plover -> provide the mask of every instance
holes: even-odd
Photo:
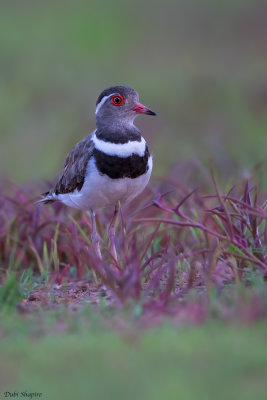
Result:
[[[147,144],[140,131],[134,124],[134,120],[140,114],[155,115],[157,114],[140,103],[138,94],[134,89],[124,86],[115,86],[105,89],[99,96],[96,103],[96,130],[75,145],[68,154],[63,169],[53,190],[44,193],[41,202],[47,203],[59,201],[73,208],[90,211],[92,224],[91,235],[92,244],[98,257],[101,258],[100,239],[96,228],[95,211],[100,208],[108,206],[114,206],[114,213],[108,229],[108,233],[113,257],[117,261],[115,242],[115,224],[119,208],[119,204],[129,202],[142,192],[150,179],[152,168],[152,157],[149,152]]]

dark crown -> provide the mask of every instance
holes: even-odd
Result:
[[[133,94],[137,92],[133,89],[129,87],[125,86],[113,86],[106,89],[98,96],[96,104],[97,105],[100,103],[103,97],[108,96],[113,93],[119,94],[123,96],[125,98],[127,95],[128,94],[132,93]]]

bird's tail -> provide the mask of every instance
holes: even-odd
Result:
[[[35,202],[35,204],[46,204],[51,203],[57,200],[57,197],[55,193],[53,192],[46,192],[40,195],[43,197],[43,198]]]

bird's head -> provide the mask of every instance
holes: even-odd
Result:
[[[155,115],[157,114],[143,105],[139,101],[139,96],[137,92],[133,89],[129,87],[123,86],[114,86],[106,89],[100,94],[97,100],[96,105],[96,117],[97,123],[102,125],[107,124],[129,125],[133,124],[134,119],[140,114]]]

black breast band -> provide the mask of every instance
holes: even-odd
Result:
[[[147,145],[145,151],[144,157],[134,153],[131,156],[124,158],[118,156],[114,156],[108,155],[101,151],[97,149],[93,149],[93,156],[95,160],[96,165],[100,173],[108,176],[112,179],[127,178],[133,179],[146,173],[148,169],[148,163],[149,153]]]

